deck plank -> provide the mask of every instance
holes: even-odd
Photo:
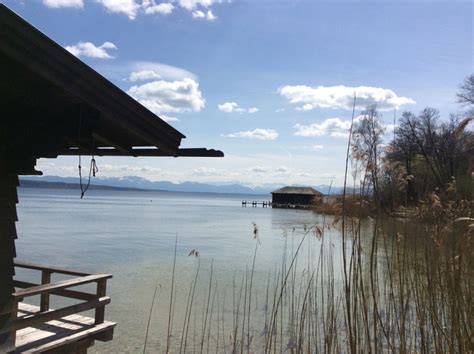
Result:
[[[39,312],[40,308],[36,306],[24,303],[18,303],[18,318],[21,318]],[[18,330],[16,336],[18,342],[23,337],[29,335],[30,332],[38,331],[38,327],[28,327]],[[88,317],[82,316],[78,314],[73,314],[75,315],[70,315],[65,317],[61,319],[63,322],[68,321],[80,321],[78,322],[84,321],[81,319],[89,319]],[[61,323],[56,320],[53,320],[48,322],[51,325],[61,325]]]
[[[28,327],[17,331],[16,342],[16,352],[41,352],[49,350],[73,343],[88,337],[95,339],[99,334],[107,332],[112,333],[116,323],[106,321],[99,325],[94,325],[94,319],[89,317],[73,314],[57,320],[52,320],[33,327]],[[19,316],[31,315],[31,314],[39,311],[39,307],[23,303],[19,303]]]

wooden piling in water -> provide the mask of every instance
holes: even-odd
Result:
[[[272,203],[269,201],[251,201],[243,200],[241,204],[242,204],[242,207],[247,207],[247,204],[251,205],[253,207],[258,207],[260,204],[263,208],[267,207],[270,207]]]

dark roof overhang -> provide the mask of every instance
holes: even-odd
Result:
[[[80,154],[106,156],[184,156],[223,157],[222,151],[201,148],[195,149],[180,149],[181,140],[186,137],[132,98],[116,86],[6,7],[0,3],[0,74],[2,78],[0,82],[0,94],[2,98],[2,126],[6,128],[0,132],[0,154],[8,154],[11,168],[20,174],[32,169],[37,158]]]
[[[288,194],[307,195],[322,195],[322,193],[318,191],[311,187],[305,187],[291,186],[288,186],[281,188],[270,193],[273,194]]]

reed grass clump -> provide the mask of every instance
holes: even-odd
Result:
[[[473,336],[473,250],[474,220],[469,216],[459,216],[466,211],[466,203],[460,203],[457,209],[452,209],[437,223],[406,219],[384,218],[345,218],[345,241],[341,241],[342,219],[335,224],[333,216],[322,224],[286,234],[281,261],[273,270],[265,270],[265,275],[255,267],[260,247],[264,247],[264,240],[260,241],[257,225],[253,226],[252,236],[256,240],[251,263],[240,275],[236,272],[230,283],[220,278],[214,263],[205,272],[208,281],[202,279],[201,255],[195,250],[191,254],[196,260],[195,276],[188,289],[181,325],[174,319],[176,302],[171,301],[167,334],[167,352],[262,353],[288,352],[293,353],[387,352],[422,353],[438,352],[467,353],[474,349]],[[434,211],[427,206],[419,210],[420,220]],[[345,269],[342,258],[345,254],[346,260]],[[335,227],[341,233],[333,233]]]

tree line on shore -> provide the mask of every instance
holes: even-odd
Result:
[[[383,210],[393,210],[401,206],[413,206],[424,200],[435,199],[442,206],[451,201],[473,200],[474,133],[469,128],[470,123],[474,121],[474,74],[467,77],[460,87],[457,97],[465,111],[451,114],[448,119],[441,120],[439,111],[434,108],[425,108],[418,115],[406,110],[393,126],[394,132],[393,138],[387,145],[384,138],[388,126],[383,124],[381,115],[376,105],[368,106],[359,117],[353,119],[353,126],[351,132],[351,159],[354,180],[360,179],[360,195],[365,198],[370,198],[376,208]]]

